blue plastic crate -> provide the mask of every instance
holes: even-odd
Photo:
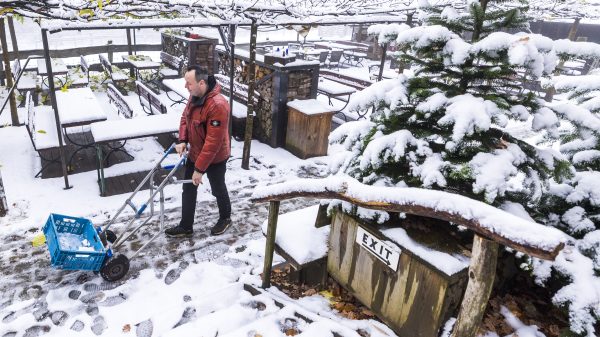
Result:
[[[101,267],[106,255],[106,251],[92,223],[87,219],[68,216],[51,213],[44,227],[43,231],[46,237],[47,245],[50,253],[52,266],[63,269],[70,270],[91,270],[98,271]],[[80,251],[61,249],[59,237],[62,233],[68,233],[80,235],[82,240],[87,239],[94,251]]]

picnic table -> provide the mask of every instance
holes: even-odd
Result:
[[[62,75],[68,75],[68,69],[66,65],[62,59],[51,59],[51,63],[53,76]],[[45,59],[37,59],[37,71],[38,75],[42,77],[42,83],[49,87],[47,81],[49,73],[47,68]],[[61,82],[61,86],[64,85],[61,78],[57,76],[57,79]],[[46,83],[43,82],[46,81]]]
[[[174,103],[171,106],[178,103],[184,103],[189,98],[190,94],[185,87],[185,79],[181,78],[174,79],[164,79],[162,82],[163,85],[171,91],[167,91],[167,97]],[[178,97],[171,97],[168,92],[174,92]]]
[[[69,162],[71,163],[76,154],[80,151],[94,146],[94,142],[87,143],[75,141],[69,134],[66,129],[72,127],[89,125],[95,122],[103,121],[107,119],[107,115],[89,87],[82,88],[70,89],[66,91],[59,90],[55,93],[58,112],[64,136],[69,142],[75,146],[75,150],[71,155]]]
[[[367,58],[367,54],[362,52],[349,50],[344,50],[342,56],[343,54],[344,59],[343,63],[347,63],[353,66],[363,65],[362,60]]]
[[[150,82],[158,77],[158,71],[161,65],[159,62],[154,62],[149,56],[145,55],[125,55],[121,58],[127,63],[129,63],[131,71],[131,75],[135,76],[136,80],[139,79],[143,80],[145,82]],[[140,72],[140,70],[150,70],[150,75],[145,77]]]
[[[65,91],[60,90],[55,93],[58,111],[61,122],[61,127],[65,128],[70,127],[88,125],[94,122],[106,120],[107,116],[91,89],[87,87],[83,88],[70,89]]]
[[[333,105],[332,98],[335,98],[345,102],[344,106],[335,112],[336,114],[341,112],[345,109],[348,104],[351,95],[356,92],[356,89],[347,85],[331,80],[327,79],[319,79],[318,87],[317,92],[328,97],[329,105]],[[344,120],[346,120],[346,116],[343,114]]]
[[[321,52],[326,50],[322,49],[306,48],[307,49],[302,49],[293,51],[294,54],[298,55],[298,58],[302,59],[306,59],[306,57],[307,55],[312,56],[316,56],[320,55]]]

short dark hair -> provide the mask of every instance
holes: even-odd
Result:
[[[202,80],[207,81],[208,77],[208,68],[197,65],[191,65],[187,67],[187,71],[195,71],[195,78],[196,82],[200,82]]]

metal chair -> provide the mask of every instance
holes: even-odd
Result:
[[[335,66],[336,67],[337,67],[339,71],[340,62],[343,52],[343,50],[332,50],[330,55],[329,56],[328,67],[331,68]]]

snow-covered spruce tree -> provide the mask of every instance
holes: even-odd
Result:
[[[583,336],[594,336],[594,326],[600,317],[600,248],[600,75],[576,76],[563,76],[555,76],[551,82],[555,89],[564,95],[548,106],[565,122],[565,127],[561,128],[561,144],[560,149],[571,161],[576,169],[575,176],[561,184],[553,184],[543,197],[543,201],[533,214],[536,220],[561,229],[573,237],[574,243],[563,252],[553,262],[530,259],[530,265],[538,283],[543,285],[551,283],[557,290],[553,297],[553,303],[568,310],[571,330]],[[561,56],[565,58],[577,55],[599,57],[600,53],[600,45],[585,43],[572,43]]]
[[[547,125],[547,109],[535,94],[523,89],[519,80],[533,81],[553,71],[557,60],[552,51],[552,40],[537,35],[509,34],[501,31],[526,27],[521,7],[508,8],[504,1],[468,1],[468,11],[460,13],[451,6],[440,8],[427,7],[423,26],[411,28],[405,25],[371,26],[370,33],[379,34],[379,42],[396,42],[402,62],[411,65],[411,73],[377,83],[357,94],[350,103],[351,108],[362,109],[376,108],[369,120],[346,123],[332,133],[330,142],[344,144],[347,151],[339,155],[332,168],[335,173],[347,174],[367,184],[419,187],[449,191],[498,206],[510,200],[533,208],[538,203],[550,177],[560,181],[569,174],[570,165],[551,150],[538,148],[513,137],[501,130],[509,120],[526,120],[532,116]],[[387,219],[385,213],[363,215]]]

